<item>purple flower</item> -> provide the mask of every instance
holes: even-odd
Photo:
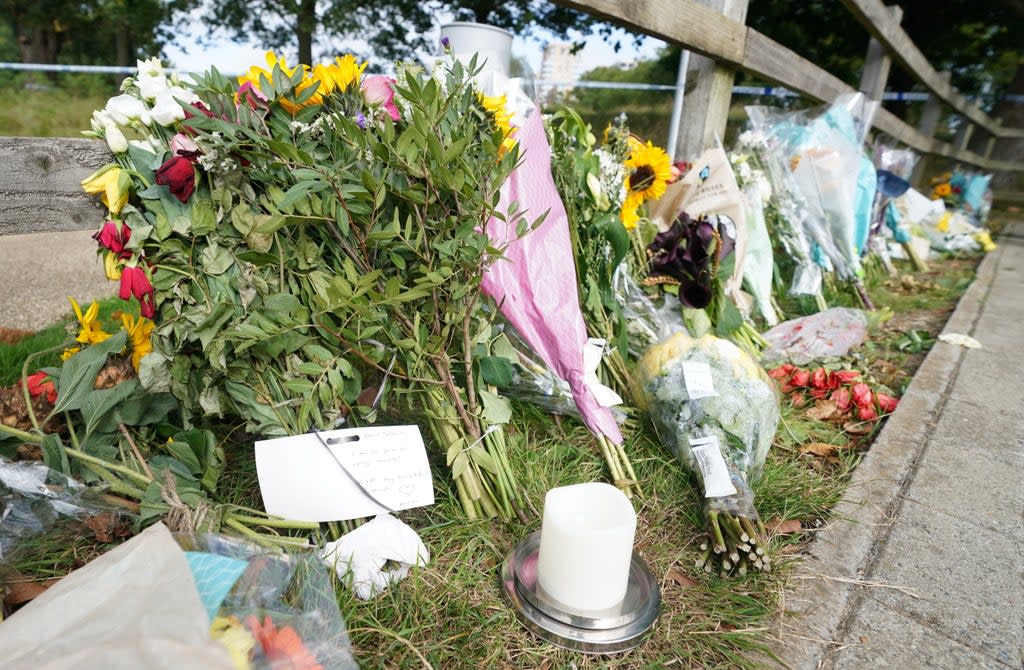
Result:
[[[450,46],[450,39],[446,36],[441,38],[441,46],[447,50]]]
[[[366,118],[364,114],[358,113],[355,118],[355,120],[360,129],[365,130],[366,126]]]
[[[679,299],[686,306],[700,309],[710,304],[713,294],[713,279],[722,255],[722,237],[710,219],[703,216],[694,220],[683,211],[668,230],[658,234],[648,248],[650,256],[650,268],[652,276],[667,276],[680,283]]]

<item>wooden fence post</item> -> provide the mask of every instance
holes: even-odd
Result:
[[[860,82],[859,89],[871,100],[882,101],[885,88],[891,65],[891,58],[885,47],[873,37],[869,41],[865,62]],[[898,26],[902,18],[903,10],[898,6],[889,6],[888,9],[890,17],[890,26]]]
[[[996,144],[998,138],[994,133],[988,138],[983,156],[986,160],[990,159]],[[997,117],[992,120],[997,126],[1001,126],[1002,122],[1002,117]]]
[[[925,104],[917,129],[921,134],[929,138],[933,137],[942,115],[942,100],[932,92]],[[911,183],[920,190],[924,179],[929,170],[930,158],[924,153],[919,159],[912,174]],[[948,82],[952,74],[947,71],[940,74],[940,78]]]
[[[731,102],[731,96],[735,75],[734,69],[718,65],[715,60],[696,54],[690,55],[688,72],[696,73],[696,83],[692,89],[687,91],[681,118],[677,144],[673,155],[678,160],[693,160],[705,149],[714,144],[716,135],[723,140]],[[699,0],[705,5],[720,12],[728,18],[745,24],[748,0]]]

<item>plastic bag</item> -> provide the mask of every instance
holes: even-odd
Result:
[[[860,272],[859,254],[866,244],[871,220],[871,209],[877,181],[873,166],[860,147],[878,105],[859,94],[842,95],[823,112],[785,112],[763,107],[748,107],[747,112],[755,129],[774,140],[771,145],[774,161],[790,168],[802,194],[810,206],[809,226],[812,237],[828,260],[842,278],[852,279]]]
[[[82,517],[95,515],[111,509],[95,496],[88,487],[36,461],[21,461],[15,462],[0,458],[0,561],[5,558],[19,541],[45,531],[61,517]]]
[[[739,149],[751,155],[768,179],[771,189],[771,198],[766,205],[765,215],[770,235],[779,239],[787,254],[796,265],[789,291],[791,295],[821,295],[822,285],[821,267],[815,263],[812,257],[813,232],[815,228],[807,201],[800,192],[792,174],[781,159],[777,147],[777,141],[757,130],[749,130],[739,136]],[[827,231],[819,227],[816,231],[821,238],[827,238]],[[759,114],[752,108],[747,108],[751,115]]]
[[[865,312],[859,309],[836,307],[815,314],[786,321],[767,331],[763,336],[771,345],[762,355],[762,361],[791,362],[801,366],[813,361],[833,356],[841,356],[862,343],[866,339],[868,318]]]
[[[747,241],[746,256],[743,266],[743,282],[754,298],[754,302],[765,321],[772,326],[778,323],[778,317],[772,304],[772,281],[774,270],[774,262],[771,241],[765,222],[760,190],[756,184],[750,184],[743,188],[744,208],[747,214]]]
[[[193,574],[203,600],[210,607],[209,590],[222,594],[210,632],[231,650],[237,648],[225,641],[246,640],[247,633],[252,640],[247,655],[254,669],[280,667],[277,663],[303,660],[311,664],[294,666],[300,667],[347,670],[358,667],[353,657],[350,642],[327,568],[315,552],[287,553],[216,534],[179,534],[174,538],[190,558]],[[275,658],[269,650],[275,640],[286,641],[293,655]],[[233,571],[230,566],[240,564],[242,569]]]
[[[779,401],[774,383],[752,358],[729,341],[709,335],[693,338],[683,332],[677,334],[651,347],[639,362],[636,370],[637,396],[642,398],[662,442],[701,482],[704,493],[705,516],[711,533],[702,566],[709,570],[711,554],[721,554],[723,572],[735,568],[743,574],[750,567],[764,569],[763,530],[754,503],[754,494],[749,486],[759,478],[780,419]]]

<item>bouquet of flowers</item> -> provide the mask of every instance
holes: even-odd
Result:
[[[487,370],[479,366],[479,334],[486,324],[479,316],[481,270],[502,255],[482,231],[491,217],[503,217],[522,235],[531,227],[521,211],[496,211],[499,188],[520,159],[502,99],[484,97],[472,84],[470,72],[457,62],[435,68],[432,77],[413,67],[402,68],[397,79],[362,76],[366,65],[349,55],[312,67],[292,67],[271,52],[266,64],[233,81],[213,69],[186,84],[165,75],[157,60],[140,62],[138,76],[124,80],[122,92],[94,115],[94,134],[106,137],[117,160],[83,182],[87,191],[100,193],[120,247],[107,263],[120,277],[120,297],[138,299],[143,315],[154,320],[153,353],[141,359],[139,377],[146,389],[170,391],[188,417],[225,416],[242,418],[248,431],[268,437],[331,427],[343,419],[372,421],[376,414],[364,391],[389,386],[394,396],[422,415],[451,467],[466,514],[508,517],[515,512],[516,489],[505,454],[501,431],[486,428],[496,414],[486,408]]]

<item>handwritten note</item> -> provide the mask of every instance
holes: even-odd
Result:
[[[293,520],[312,521],[346,520],[376,515],[387,510],[375,503],[373,498],[394,511],[433,504],[434,494],[430,470],[422,437],[417,426],[384,426],[319,432],[327,447],[313,433],[255,442],[256,465],[265,508],[268,513]]]

